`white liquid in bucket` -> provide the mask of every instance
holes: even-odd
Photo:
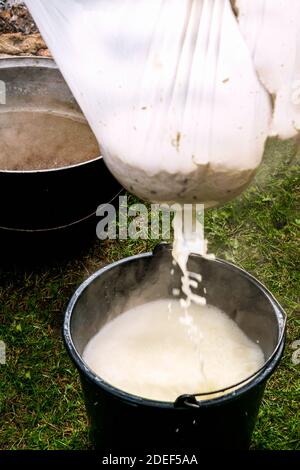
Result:
[[[206,305],[202,306],[193,304],[186,310],[182,309],[179,301],[164,299],[142,305],[125,312],[104,326],[88,343],[83,354],[83,359],[93,372],[110,384],[124,391],[142,397],[162,401],[174,401],[181,394],[208,393],[233,385],[247,378],[265,364],[262,349],[247,337],[234,321],[216,307]]]

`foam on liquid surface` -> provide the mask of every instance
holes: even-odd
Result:
[[[122,314],[104,326],[88,343],[83,354],[83,359],[93,371],[107,382],[124,391],[141,397],[163,401],[173,401],[182,394],[207,393],[233,385],[247,378],[258,370],[264,364],[264,356],[260,347],[246,336],[234,321],[216,307],[206,305],[202,306],[193,304],[187,309],[183,309],[177,300],[163,299],[136,307]]]

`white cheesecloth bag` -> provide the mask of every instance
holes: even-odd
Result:
[[[26,0],[27,4],[74,95],[86,116],[99,142],[106,164],[118,180],[129,190],[144,199],[160,202],[201,202],[208,207],[223,203],[241,193],[252,179],[262,159],[265,142],[272,126],[272,98],[259,77],[255,65],[253,39],[258,33],[257,17],[247,20],[247,0],[234,2],[237,9],[242,8],[244,23],[240,25],[229,0]],[[248,4],[257,2],[269,4],[269,0],[248,0]],[[271,0],[275,4],[280,0]]]

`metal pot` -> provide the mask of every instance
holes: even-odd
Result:
[[[15,246],[21,244],[23,248],[30,239],[35,247],[37,241],[42,240],[42,245],[55,243],[63,234],[69,242],[76,231],[84,239],[84,224],[93,224],[93,234],[96,226],[95,213],[98,205],[112,201],[119,193],[121,188],[104,164],[97,142],[78,105],[53,60],[46,58],[31,58],[18,57],[0,59],[0,79],[2,88],[2,104],[6,93],[6,103],[0,105],[0,196],[1,200],[0,221],[0,238],[6,240],[1,246],[5,245],[10,241]]]

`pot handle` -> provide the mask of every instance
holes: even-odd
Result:
[[[200,407],[200,402],[197,401],[196,396],[197,395],[180,395],[176,400],[174,404],[175,408],[187,408],[187,407],[199,409]]]

